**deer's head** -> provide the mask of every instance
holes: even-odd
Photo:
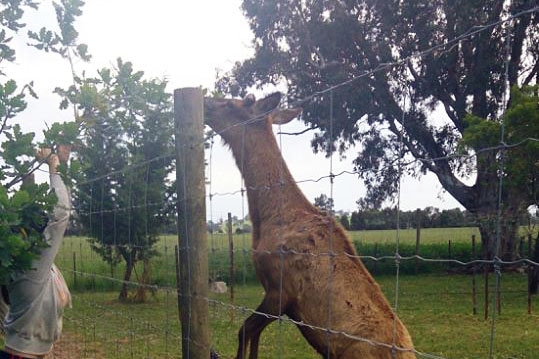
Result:
[[[204,98],[205,119],[207,124],[214,130],[219,133],[224,131],[233,130],[235,127],[248,126],[266,127],[269,120],[271,124],[283,124],[289,122],[300,114],[301,109],[294,109],[278,110],[277,108],[281,100],[281,94],[277,92],[259,100],[255,99],[254,95],[247,95],[243,100],[235,99],[209,98]]]

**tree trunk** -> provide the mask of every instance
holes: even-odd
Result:
[[[517,247],[518,223],[519,213],[503,212],[500,220],[496,214],[488,213],[478,213],[479,229],[481,235],[482,255],[484,259],[492,259],[496,256],[505,261],[512,261],[517,259]],[[499,249],[498,246],[498,234],[499,236]]]
[[[522,197],[521,189],[513,188],[507,181],[503,183],[501,198],[499,192],[500,188],[499,169],[499,163],[495,152],[478,155],[477,164],[478,169],[476,186],[474,186],[475,200],[472,204],[473,208],[466,208],[474,213],[478,221],[482,244],[482,254],[484,259],[492,259],[497,256],[503,260],[511,261],[516,259],[518,220],[522,212],[525,201]],[[498,234],[499,236],[499,249],[498,246]]]
[[[123,281],[119,296],[119,300],[123,302],[127,300],[128,296],[128,292],[129,282],[130,282],[132,273],[136,262],[134,259],[134,253],[130,252],[128,252],[128,256],[124,256],[124,258],[126,262],[126,269],[125,269]]]
[[[539,267],[534,265],[530,265],[528,274],[529,278],[528,285],[529,283],[529,292],[532,294],[537,294],[539,285]],[[536,238],[535,242],[533,254],[530,259],[535,262],[539,264],[539,232]]]
[[[139,284],[137,288],[137,290],[134,297],[134,301],[138,303],[142,303],[146,302],[147,296],[146,297],[147,291],[147,287],[146,287],[150,282],[150,260],[145,258],[143,261],[143,271],[141,276],[139,280]]]

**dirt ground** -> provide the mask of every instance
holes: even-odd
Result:
[[[83,357],[83,347],[80,339],[73,335],[68,333],[64,333],[61,338],[54,346],[53,352],[44,359],[77,359]]]

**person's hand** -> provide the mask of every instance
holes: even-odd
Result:
[[[36,158],[41,161],[46,161],[49,167],[49,172],[51,173],[55,173],[57,172],[57,168],[60,163],[59,158],[57,154],[52,153],[52,150],[49,148],[41,148],[37,151],[36,156]]]
[[[36,158],[40,161],[46,161],[51,154],[52,152],[53,151],[49,148],[41,148],[36,151]]]

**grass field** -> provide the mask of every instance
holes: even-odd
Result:
[[[57,261],[73,291],[74,297],[73,308],[67,310],[63,340],[59,346],[68,354],[57,358],[177,358],[181,356],[181,336],[175,285],[175,267],[174,248],[177,242],[176,236],[163,236],[157,247],[159,255],[152,260],[152,279],[157,288],[145,304],[119,303],[117,299],[123,269],[121,265],[112,268],[92,252],[84,238],[67,237]],[[412,335],[417,350],[444,358],[488,358],[493,327],[494,331],[493,351],[495,358],[539,358],[539,303],[534,303],[531,314],[527,313],[527,280],[525,274],[503,273],[501,284],[501,313],[492,321],[492,295],[494,279],[490,277],[489,319],[484,319],[483,276],[477,276],[477,315],[472,314],[472,275],[448,274],[446,263],[435,268],[421,268],[419,275],[411,275],[402,270],[398,280],[398,313]],[[210,315],[213,347],[225,358],[235,357],[237,332],[243,321],[258,304],[263,296],[263,291],[256,281],[249,254],[250,235],[238,235],[234,237],[236,269],[234,302],[228,294],[212,294],[210,301]],[[271,324],[262,335],[260,358],[319,358],[292,323],[284,321]],[[455,229],[426,229],[422,231],[421,252],[446,258],[449,239],[451,240],[454,256],[469,255],[471,235],[479,236],[475,228]],[[362,255],[364,251],[385,250],[395,253],[396,231],[373,231],[369,232],[352,232],[351,237]],[[228,273],[228,241],[225,235],[214,235],[210,237],[210,275],[215,279],[226,280],[230,285]],[[397,282],[395,262],[389,259],[386,263],[366,262],[377,279],[391,304],[395,305]],[[415,249],[415,230],[403,230],[398,233],[401,250]],[[139,267],[133,279],[141,272]]]
[[[69,280],[74,281],[76,289],[107,289],[111,287],[110,276],[120,281],[124,268],[123,264],[113,267],[100,260],[99,256],[92,251],[86,240],[80,237],[66,237],[56,262],[63,270],[74,271],[93,274],[76,277],[69,275]],[[462,261],[472,260],[471,239],[475,234],[477,243],[477,253],[480,249],[480,238],[477,228],[422,229],[419,254],[425,258],[440,259],[458,259]],[[388,230],[380,231],[360,231],[350,232],[350,236],[360,255],[378,257],[395,255],[397,232]],[[175,271],[175,247],[177,243],[177,236],[163,236],[156,247],[159,254],[152,261],[152,279],[154,284],[162,286],[174,286],[176,278]],[[208,235],[210,275],[211,279],[229,281],[229,266],[228,237],[223,234]],[[235,282],[244,284],[258,282],[250,259],[250,251],[251,245],[250,234],[234,235]],[[402,262],[400,270],[403,274],[430,273],[446,270],[450,265],[446,264],[417,262],[413,260]],[[416,229],[399,230],[399,252],[402,257],[415,255],[416,245]],[[394,260],[390,259],[376,262],[365,258],[364,263],[373,274],[382,275],[391,275],[395,273]],[[523,248],[527,249],[526,243]]]
[[[182,353],[175,292],[159,290],[146,304],[122,304],[116,301],[117,292],[84,292],[75,294],[74,308],[67,312],[66,331],[82,345],[81,358],[177,358]],[[471,277],[459,275],[422,275],[400,277],[398,313],[411,332],[417,350],[445,358],[488,358],[492,321],[483,319],[483,296],[478,296],[478,315],[472,315],[471,286]],[[520,274],[508,274],[503,276],[502,287],[501,314],[496,316],[494,348],[495,358],[537,358],[539,331],[539,306],[531,315],[527,313],[525,276]],[[224,358],[232,358],[235,353],[237,332],[249,312],[238,309],[231,311],[229,294],[213,294],[210,306],[212,345]],[[261,337],[261,358],[318,358],[317,354],[306,343],[295,326],[287,321],[272,323]],[[256,308],[263,295],[262,288],[254,284],[236,287],[236,297],[233,304],[238,308]],[[389,300],[393,303],[395,287],[395,277],[382,276],[377,278]]]

